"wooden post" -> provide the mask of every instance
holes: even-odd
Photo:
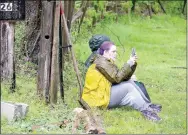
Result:
[[[59,17],[59,49],[57,50],[59,50],[58,54],[59,54],[58,60],[59,64],[59,82],[60,92],[60,96],[62,99],[64,103],[64,95],[63,80],[63,72],[64,62],[62,52],[63,54],[62,49],[62,31],[63,31],[62,27],[61,23],[62,25],[61,20],[62,22],[61,17]],[[62,12],[60,9],[60,14],[61,16]]]
[[[59,35],[59,24],[60,10],[60,6],[59,1],[56,1],[55,8],[54,17],[53,34],[53,39],[52,56],[51,72],[51,76],[50,91],[50,102],[54,104],[57,103],[57,95],[58,85],[57,81],[58,73],[58,51]]]
[[[9,92],[11,93],[15,91],[14,90],[16,86],[15,66],[14,57],[14,23],[12,22],[5,21],[0,23],[1,31],[0,30],[1,40],[0,39],[1,47],[1,79],[4,80],[8,81],[9,85],[10,83],[10,88]]]
[[[49,103],[49,93],[50,81],[51,63],[51,53],[53,34],[52,35],[53,28],[53,18],[54,2],[42,1],[42,5],[41,24],[41,31],[40,50],[38,60],[38,81],[37,92],[39,95],[40,96],[45,96],[45,99],[46,103]]]

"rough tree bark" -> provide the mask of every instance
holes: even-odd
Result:
[[[10,93],[14,92],[14,90],[16,86],[15,66],[14,53],[14,23],[12,22],[5,21],[1,21],[0,24],[0,32],[1,42],[0,40],[1,46],[1,80],[6,80],[10,85],[9,93],[10,91]]]
[[[41,97],[45,96],[45,99],[46,103],[49,103],[49,94],[50,80],[51,62],[51,53],[53,34],[53,18],[54,2],[43,1],[42,4],[42,9],[41,22],[42,20],[41,27],[41,34],[40,47],[40,51],[38,57],[38,85],[37,92]]]
[[[41,18],[41,0],[36,0],[38,1],[26,1],[26,13],[25,28],[26,26],[25,31],[24,38],[23,38],[21,50],[22,54],[26,56],[27,58],[27,60],[31,61],[37,64],[38,60],[37,54],[39,53],[40,30]]]
[[[59,1],[56,1],[55,4],[54,20],[53,31],[53,41],[52,54],[51,71],[50,92],[50,101],[52,104],[56,104],[57,102],[57,98],[58,82],[57,84],[58,76],[58,51],[59,35],[59,26],[60,10],[60,6]]]

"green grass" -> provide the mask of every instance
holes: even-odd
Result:
[[[144,82],[149,93],[153,103],[157,103],[162,104],[163,108],[162,112],[158,115],[163,119],[160,123],[155,123],[144,119],[142,115],[137,111],[129,107],[124,107],[103,111],[102,115],[104,122],[104,126],[108,134],[185,134],[186,132],[186,70],[181,68],[172,68],[175,67],[186,67],[186,20],[177,16],[162,15],[158,16],[155,16],[151,19],[148,18],[131,16],[131,21],[129,16],[119,17],[119,23],[108,22],[108,20],[104,20],[101,24],[97,24],[96,28],[91,31],[87,27],[83,26],[80,35],[74,39],[74,51],[75,49],[77,59],[80,63],[80,68],[90,54],[91,53],[88,44],[88,42],[92,34],[107,34],[118,47],[118,52],[119,52],[117,65],[121,66],[128,59],[132,47],[135,47],[138,57],[138,66],[135,74],[140,81]],[[78,87],[76,78],[71,62],[71,64],[66,63],[65,70],[66,72],[64,77],[65,83],[65,101],[67,105],[63,105],[61,99],[58,99],[57,107],[53,109],[47,106],[36,97],[36,77],[20,76],[17,77],[17,92],[13,94],[8,94],[6,85],[2,84],[1,99],[7,101],[23,102],[30,105],[29,112],[26,119],[13,123],[9,123],[4,119],[2,120],[1,125],[2,133],[33,133],[29,131],[32,125],[37,125],[61,121],[66,119],[73,120],[72,109],[79,106],[77,102],[78,96]],[[66,128],[49,127],[33,132],[34,133],[71,133],[71,124],[68,124]],[[121,44],[122,43],[125,48],[125,53]],[[118,41],[117,36],[120,38],[121,43]],[[82,128],[77,132],[82,133]]]

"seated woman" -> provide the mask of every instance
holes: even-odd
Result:
[[[148,119],[154,121],[159,121],[162,119],[156,114],[161,111],[161,107],[160,105],[152,104],[145,96],[140,89],[134,82],[134,81],[130,79],[134,72],[136,68],[137,64],[137,56],[131,56],[129,60],[125,63],[123,67],[120,69],[113,63],[116,59],[116,47],[113,42],[108,41],[104,41],[98,50],[98,55],[94,58],[92,63],[88,69],[86,74],[85,83],[82,95],[82,99],[91,107],[114,108],[114,107],[123,106],[130,106],[139,111]]]

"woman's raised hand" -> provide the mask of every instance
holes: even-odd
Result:
[[[138,58],[136,54],[134,56],[130,56],[130,59],[126,62],[131,66],[135,65],[135,63],[136,63]]]

